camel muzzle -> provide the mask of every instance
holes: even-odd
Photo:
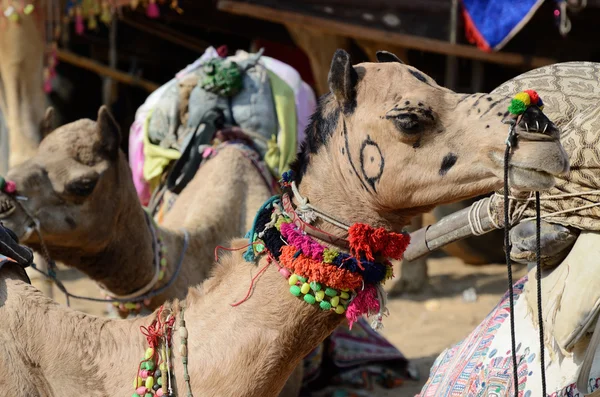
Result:
[[[531,106],[520,116],[510,114],[503,119],[503,123],[513,125],[517,123],[515,130],[518,136],[528,140],[557,140],[560,138],[560,134],[559,130],[551,120],[537,107]]]

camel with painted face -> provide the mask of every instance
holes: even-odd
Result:
[[[504,112],[511,99],[497,95],[463,96],[439,86],[429,77],[387,53],[379,53],[379,62],[352,66],[346,52],[338,51],[334,56],[329,76],[330,94],[323,97],[307,131],[307,140],[295,165],[291,185],[297,192],[283,208],[273,206],[273,216],[288,216],[287,231],[308,238],[293,225],[309,207],[323,218],[305,217],[300,224],[309,232],[319,230],[312,243],[352,258],[342,243],[349,237],[344,225],[366,224],[384,231],[387,236],[399,231],[415,215],[434,206],[486,193],[501,186],[506,123],[515,121]],[[338,278],[341,291],[325,291],[333,298],[319,308],[295,297],[294,277],[282,278],[290,268],[277,269],[284,263],[304,277],[296,265],[307,257],[301,252],[285,256],[287,244],[280,253],[257,248],[254,261],[246,257],[248,240],[234,240],[230,246],[244,250],[223,255],[206,282],[189,290],[186,300],[166,305],[168,311],[179,320],[184,306],[188,348],[180,354],[181,339],[173,338],[174,383],[181,394],[187,389],[181,355],[186,355],[191,389],[197,395],[234,396],[276,396],[301,359],[346,319],[337,308],[341,301],[361,291],[356,285],[344,292],[346,280],[363,281],[362,272],[346,269],[330,270],[352,272]],[[111,320],[89,316],[61,307],[23,282],[15,272],[6,268],[0,271],[0,313],[4,319],[2,335],[11,337],[1,344],[0,367],[4,374],[0,386],[16,391],[16,395],[43,395],[49,390],[57,394],[125,395],[132,392],[132,383],[147,344],[139,329],[159,317],[159,312],[133,320]],[[81,207],[81,192],[93,195],[112,186],[101,178],[126,165],[118,150],[118,131],[108,113],[101,109],[97,122],[85,121],[56,130],[40,145],[49,154],[66,149],[56,143],[65,141],[64,134],[81,155],[57,163],[40,157],[9,176],[25,189],[52,185],[53,206],[43,207],[34,199],[25,203],[38,220],[53,219],[64,228],[47,242],[55,245],[50,252],[58,258],[69,248],[66,244],[70,222],[92,222],[99,207],[117,205],[109,200],[99,199]],[[516,128],[520,138],[509,169],[512,187],[528,190],[546,189],[554,184],[553,176],[568,171],[568,162],[554,126],[539,110],[531,108]],[[30,219],[12,207],[2,221],[34,247],[37,239],[27,235]],[[265,238],[264,246],[270,247],[264,233],[282,222],[266,225],[271,218],[265,205],[254,223],[257,238]],[[100,226],[124,239],[138,232],[129,223],[127,231],[115,231],[117,217]],[[181,252],[183,237],[172,232],[170,252]],[[101,250],[106,245],[88,234],[88,245]],[[541,131],[524,129],[524,123],[537,124]],[[144,225],[141,211],[137,217],[137,225]],[[95,186],[84,179],[96,176]],[[132,245],[130,255],[135,255],[137,247]]]

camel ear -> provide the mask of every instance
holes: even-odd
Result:
[[[335,53],[333,57],[328,77],[329,88],[331,92],[344,111],[345,112],[352,112],[356,105],[356,87],[358,80],[358,76],[351,63],[350,55],[345,51],[339,48]]]
[[[41,124],[41,137],[43,138],[53,131],[54,121],[54,108],[52,107],[48,107],[45,112],[45,114]]]
[[[394,54],[390,52],[386,51],[377,51],[376,54],[377,61],[381,63],[390,62],[398,62],[396,63],[404,64],[405,63]]]
[[[119,127],[107,107],[103,105],[99,109],[97,121],[97,129],[96,133],[98,134],[100,150],[104,153],[111,159],[116,159],[118,155],[121,137]]]

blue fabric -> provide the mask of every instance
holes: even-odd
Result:
[[[487,50],[499,50],[504,45],[503,41],[514,36],[523,27],[518,25],[526,18],[530,18],[537,9],[543,2],[543,0],[463,0],[464,11],[466,15],[472,21],[472,26],[478,34],[479,37],[473,37],[479,48]]]

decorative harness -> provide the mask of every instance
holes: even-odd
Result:
[[[410,240],[409,233],[396,233],[358,223],[349,227],[312,205],[308,204],[308,199],[301,196],[293,181],[293,173],[289,171],[283,174],[281,185],[284,193],[268,200],[259,210],[248,236],[250,245],[243,257],[248,261],[255,261],[257,256],[267,255],[268,264],[275,263],[283,277],[287,279],[290,286],[290,293],[325,311],[333,311],[338,314],[345,314],[350,326],[363,314],[372,317],[372,327],[379,330],[382,326],[382,317],[387,314],[386,294],[382,286],[385,281],[393,277],[393,267],[388,258],[400,259]],[[318,217],[341,228],[346,232],[347,238],[340,238],[324,231],[311,224]],[[295,195],[300,205],[294,209],[289,193]]]

